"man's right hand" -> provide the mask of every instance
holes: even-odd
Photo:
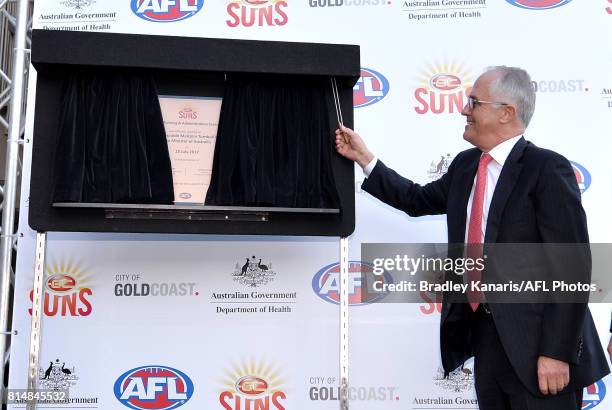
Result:
[[[358,163],[363,168],[367,166],[372,160],[374,156],[368,149],[359,134],[348,128],[341,125],[339,129],[336,130],[336,149],[338,153],[345,157]]]

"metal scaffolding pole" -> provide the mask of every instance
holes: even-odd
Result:
[[[12,332],[9,328],[10,322],[11,282],[13,251],[15,239],[15,222],[17,192],[20,162],[20,146],[23,142],[22,133],[22,115],[24,111],[24,87],[27,67],[26,62],[27,46],[28,14],[29,0],[17,0],[15,16],[10,16],[6,9],[2,10],[5,18],[5,24],[10,24],[14,32],[14,40],[10,57],[10,67],[12,72],[10,76],[3,73],[2,77],[6,82],[10,77],[10,102],[8,116],[8,132],[5,171],[4,198],[2,206],[2,229],[0,238],[0,357],[4,357],[10,345],[9,338]],[[4,367],[0,373],[0,393],[4,388]],[[0,1],[0,6],[6,7],[8,1]],[[3,35],[2,42],[4,46],[7,40]],[[3,118],[2,125],[7,123]]]

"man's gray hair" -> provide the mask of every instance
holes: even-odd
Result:
[[[525,70],[516,67],[498,66],[488,67],[485,73],[493,72],[499,75],[491,84],[490,89],[490,93],[497,98],[504,99],[516,107],[518,117],[526,129],[534,113],[536,97],[530,76]]]

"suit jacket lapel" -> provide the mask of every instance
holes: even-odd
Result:
[[[466,211],[469,197],[474,181],[480,156],[482,152],[477,149],[472,149],[460,166],[457,169],[453,177],[454,194],[451,199],[452,205],[447,208],[448,216],[447,220],[449,244],[463,244],[465,240],[466,224]],[[441,313],[442,319],[441,323],[445,323],[453,306],[458,306],[454,309],[462,309],[461,305],[445,303]],[[452,256],[456,257],[463,257],[462,252]],[[445,295],[442,297],[449,297]]]
[[[476,173],[481,151],[475,148],[466,160],[465,165],[457,170],[456,174],[453,178],[454,182],[458,188],[456,197],[456,201],[453,205],[452,211],[458,213],[448,218],[449,240],[450,243],[464,243],[465,239],[466,225],[466,211],[470,193]]]
[[[504,164],[493,195],[489,209],[484,243],[492,243],[496,242],[502,215],[508,199],[516,184],[523,166],[520,161],[525,149],[528,144],[523,137],[515,144]]]

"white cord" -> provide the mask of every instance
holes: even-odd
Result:
[[[337,86],[336,78],[335,77],[331,77],[332,90],[335,108],[338,122],[339,125],[343,126],[343,120],[340,101],[339,94]]]

